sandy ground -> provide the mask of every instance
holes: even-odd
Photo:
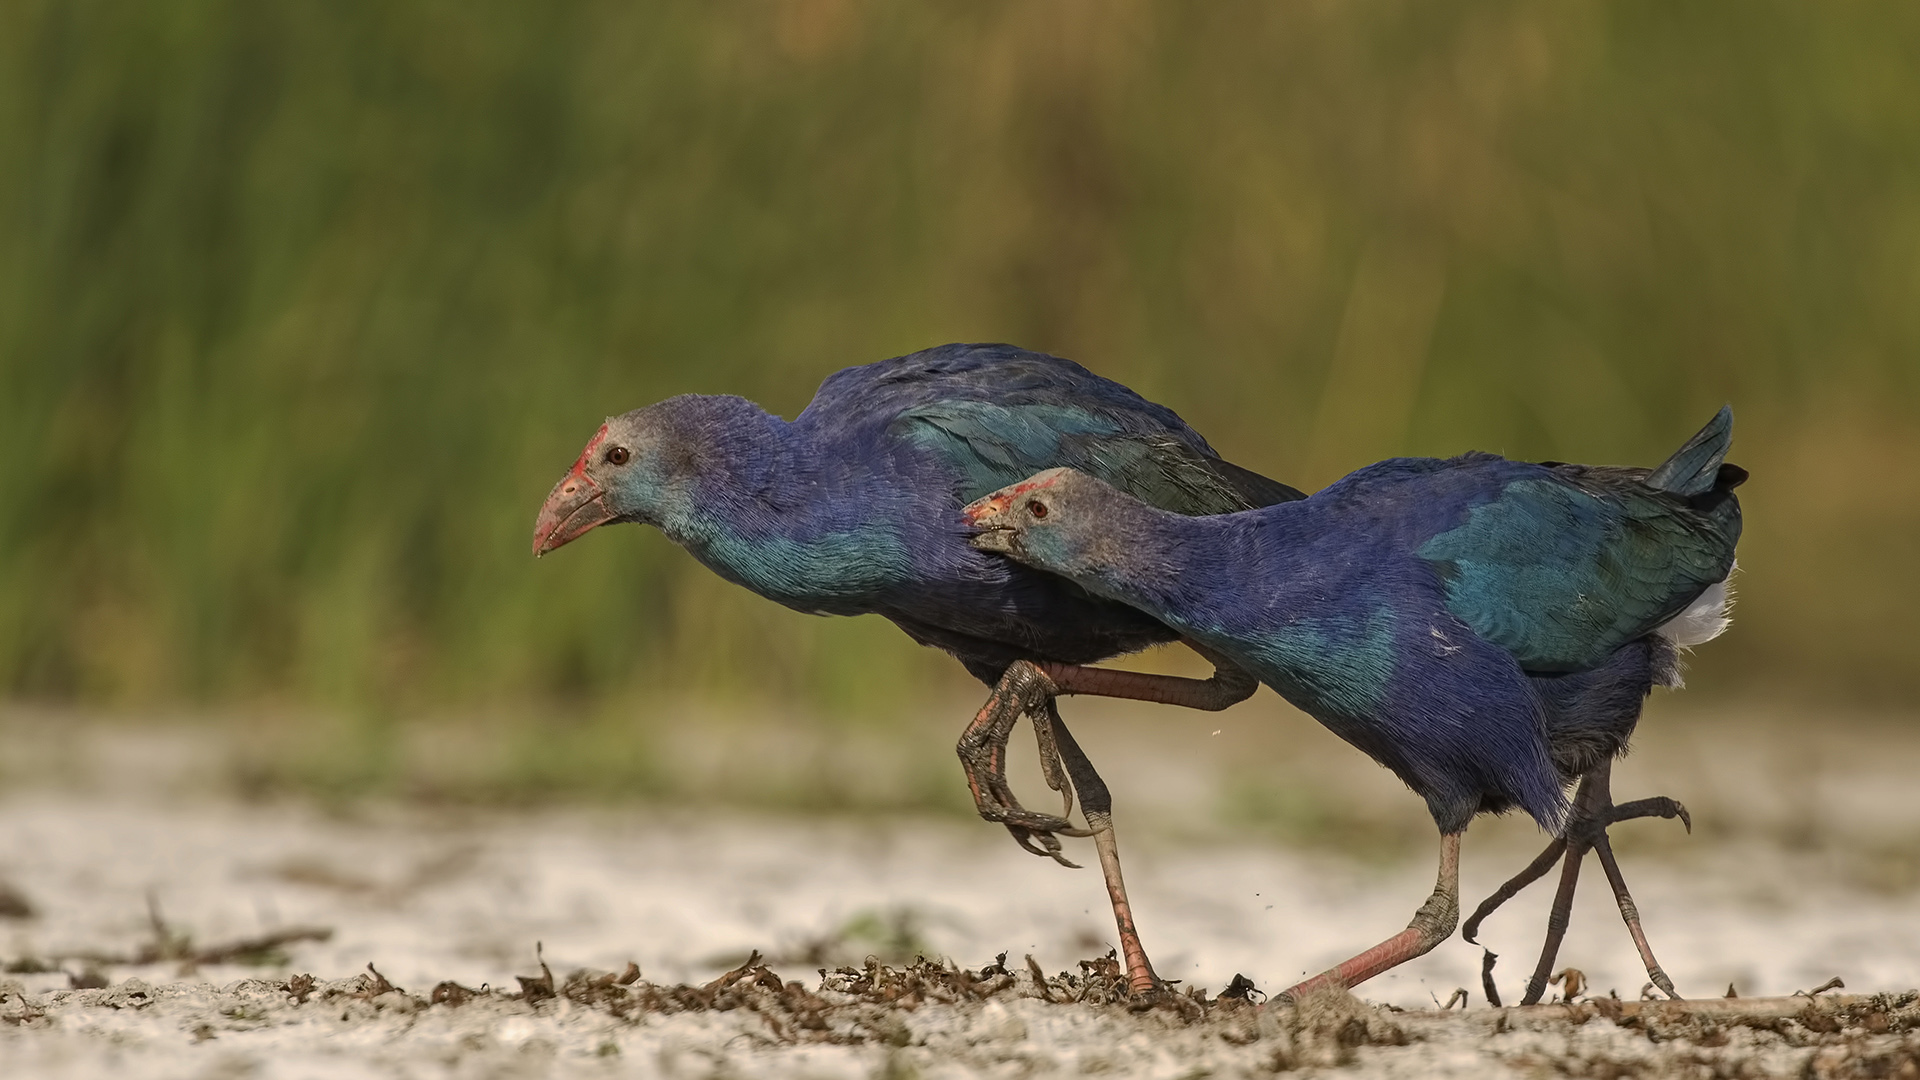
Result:
[[[949,817],[884,820],[636,809],[510,811],[365,805],[327,814],[299,804],[250,804],[192,791],[20,784],[0,795],[0,874],[34,910],[0,925],[0,1076],[657,1076],[1266,1075],[1285,1068],[1368,1076],[1714,1075],[1920,1076],[1920,1014],[1897,995],[1827,1021],[1668,1025],[1492,1010],[1479,997],[1480,950],[1456,938],[1359,991],[1366,1001],[1408,1013],[1323,1002],[1313,1016],[1261,1013],[1232,1003],[1135,1015],[1072,979],[1042,992],[1025,965],[1081,975],[1112,939],[1096,870],[1068,870],[1023,854],[991,826]],[[1778,784],[1737,784],[1757,801],[1741,819],[1771,824],[1683,839],[1669,822],[1629,827],[1674,836],[1620,848],[1656,950],[1689,997],[1786,995],[1840,976],[1849,994],[1899,993],[1920,984],[1920,895],[1903,869],[1913,835],[1908,747],[1867,739],[1860,754],[1830,752],[1813,780],[1829,813],[1811,827],[1794,812],[1768,816]],[[1162,975],[1215,994],[1238,973],[1275,990],[1401,928],[1432,882],[1425,847],[1355,857],[1334,847],[1298,848],[1217,829],[1140,827],[1125,846],[1139,921]],[[1592,998],[1638,1000],[1645,976],[1596,871],[1585,887],[1561,961],[1584,971]],[[1488,923],[1481,940],[1501,955],[1500,990],[1516,1000],[1538,944],[1549,885],[1541,883]],[[905,1007],[881,1007],[818,972],[875,957],[898,973],[919,953],[951,964]],[[1463,891],[1475,900],[1534,853],[1538,834],[1506,821],[1469,833]],[[286,943],[249,963],[137,962],[307,926],[331,935]],[[707,984],[758,950],[777,979],[752,972],[719,999],[658,988]],[[1697,771],[1687,775],[1708,816],[1731,813]],[[1003,952],[1010,972],[992,994],[973,989]],[[1458,987],[1475,991],[1466,1011],[1435,1014]],[[434,987],[449,982],[483,994],[434,1003]],[[638,981],[592,980],[633,962]],[[1847,798],[1871,800],[1878,813],[1846,814]],[[305,994],[288,979],[304,972],[318,980]],[[1116,790],[1132,768],[1116,753]]]

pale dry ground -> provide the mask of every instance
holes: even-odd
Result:
[[[923,1006],[885,1032],[850,1028],[852,1044],[777,1045],[754,1010],[627,1016],[567,1002],[480,1001],[459,1008],[323,991],[374,963],[391,982],[422,998],[440,980],[501,986],[538,973],[535,941],[556,973],[639,964],[647,983],[704,982],[760,948],[783,977],[815,986],[814,968],[923,950],[977,970],[1004,951],[1017,972],[1028,953],[1050,974],[1103,952],[1112,935],[1095,870],[1070,871],[1021,853],[995,828],[954,816],[871,820],[706,808],[472,808],[360,805],[324,812],[295,800],[245,804],[230,796],[220,743],[17,711],[0,724],[0,873],[38,909],[36,918],[0,920],[0,960],[58,957],[61,970],[0,975],[8,992],[0,1022],[0,1076],[467,1076],[573,1074],[693,1076],[1260,1075],[1285,1062],[1364,1075],[1668,1074],[1698,1055],[1729,1075],[1802,1075],[1829,1045],[1741,1028],[1704,1049],[1600,1021],[1491,1033],[1494,1014],[1478,1001],[1480,951],[1458,939],[1360,990],[1366,1000],[1429,1011],[1457,987],[1475,988],[1475,1008],[1456,1019],[1406,1018],[1395,1035],[1319,1050],[1279,1031],[1046,1003],[1011,992],[984,1005]],[[1689,995],[1781,995],[1841,976],[1851,992],[1899,991],[1920,981],[1920,736],[1909,723],[1655,714],[1616,785],[1622,799],[1659,791],[1687,800],[1700,827],[1689,839],[1670,821],[1622,826],[1617,844],[1665,966]],[[1414,798],[1371,764],[1264,700],[1226,715],[1166,722],[1155,712],[1075,703],[1070,715],[1116,791],[1136,910],[1163,975],[1217,991],[1237,972],[1272,990],[1400,928],[1431,885],[1431,829]],[[131,954],[150,939],[149,894],[171,928],[205,945],[298,925],[331,927],[331,940],[288,945],[286,962],[267,966],[106,965],[106,990],[66,990],[87,953]],[[1645,979],[1597,872],[1590,873],[1563,955],[1599,992],[1635,999]],[[700,783],[781,782],[780,770],[820,759],[791,733],[725,729],[737,754],[696,738],[663,749]],[[1512,1001],[1533,961],[1550,883],[1539,884],[1489,923],[1482,940],[1501,954],[1500,987]],[[1541,838],[1525,821],[1478,823],[1468,837],[1464,882],[1471,901],[1532,855]],[[913,748],[840,739],[852,781],[920,766]],[[323,993],[297,1007],[279,987],[295,971],[319,976]],[[1877,1052],[1904,1054],[1897,1029]]]

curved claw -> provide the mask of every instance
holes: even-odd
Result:
[[[1067,819],[1027,810],[1009,797],[1010,805],[977,804],[976,809],[983,819],[1004,825],[1014,840],[1023,850],[1040,857],[1050,858],[1066,867],[1080,869],[1080,865],[1063,856],[1059,836],[1068,836],[1080,838],[1093,836],[1093,831],[1075,826]]]
[[[1006,826],[1014,841],[1024,850],[1037,856],[1049,858],[1067,868],[1080,869],[1081,865],[1073,862],[1065,857],[1059,839],[1051,832],[1029,830],[1023,827],[1011,824]],[[1036,840],[1042,846],[1035,846]]]
[[[1606,819],[1607,824],[1647,817],[1678,818],[1687,832],[1691,835],[1692,823],[1690,814],[1682,803],[1669,797],[1655,796],[1636,800],[1614,806],[1609,812]]]
[[[1067,774],[1055,736],[1052,720],[1055,714],[1050,698],[1036,711],[1029,711],[1036,741],[1036,747],[1043,778],[1050,788],[1062,796],[1063,802],[1060,817],[1069,818],[1075,806],[1075,790]]]
[[[1052,702],[1058,688],[1035,664],[1023,661],[1010,666],[956,747],[979,813],[983,819],[1003,824],[1023,850],[1078,869],[1060,853],[1059,836],[1089,837],[1093,831],[1075,827],[1066,817],[1073,809],[1076,791],[1065,769],[1052,722]],[[1013,729],[1022,717],[1033,718],[1041,771],[1049,787],[1063,796],[1062,814],[1058,816],[1036,813],[1025,809],[1009,787],[1005,772],[1007,745]]]
[[[1032,832],[1077,837],[1093,836],[1092,830],[1078,827],[1065,817],[1027,810],[1012,793],[1002,773],[989,773],[984,779],[983,792],[992,796],[991,800],[984,797],[976,800],[976,810],[983,819]]]

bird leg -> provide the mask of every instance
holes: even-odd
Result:
[[[1034,724],[1042,772],[1050,788],[1063,795],[1063,810],[1059,816],[1026,810],[1012,793],[1005,777],[1007,746],[1012,730],[1022,715],[1042,716],[1041,709],[1060,695],[1095,695],[1157,702],[1208,711],[1220,711],[1250,696],[1259,685],[1254,677],[1197,645],[1189,644],[1215,664],[1216,674],[1205,680],[1048,662],[1017,661],[1007,667],[973,722],[964,730],[956,748],[981,817],[1004,824],[1023,849],[1069,866],[1054,835],[1089,836],[1093,832],[1073,827],[1066,817],[1072,810],[1073,790],[1054,741],[1057,720]]]
[[[1611,760],[1590,771],[1581,781],[1563,837],[1552,842],[1532,863],[1508,881],[1478,907],[1462,928],[1463,938],[1473,943],[1485,918],[1528,885],[1545,875],[1556,860],[1563,860],[1561,877],[1549,915],[1547,934],[1539,960],[1521,1004],[1536,1004],[1543,996],[1570,920],[1571,908],[1584,856],[1590,849],[1598,856],[1622,915],[1652,983],[1672,998],[1679,998],[1671,980],[1659,964],[1648,943],[1637,910],[1613,852],[1607,830],[1613,823],[1647,817],[1677,818],[1691,831],[1691,818],[1684,806],[1672,798],[1652,797],[1614,806],[1610,791]]]
[[[1112,821],[1110,791],[1059,716],[1053,695],[1040,693],[1052,683],[1032,665],[1016,665],[1001,682],[957,746],[977,808],[984,818],[1004,824],[1022,848],[1075,868],[1063,855],[1057,834],[1093,837],[1105,879],[1127,968],[1130,992],[1137,996],[1151,994],[1161,987],[1141,944],[1126,893]],[[1031,709],[1045,774],[1054,790],[1063,792],[1068,813],[1077,786],[1089,829],[1077,829],[1068,820],[1023,809],[1004,781],[1006,740],[1020,715]]]
[[[1257,679],[1198,645],[1192,646],[1216,666],[1215,675],[1203,680],[1046,662],[1017,662],[1009,666],[956,747],[980,816],[1004,824],[1023,849],[1073,867],[1062,853],[1058,835],[1092,836],[1102,867],[1127,967],[1130,993],[1141,998],[1162,988],[1140,941],[1125,888],[1112,821],[1110,791],[1061,719],[1054,699],[1067,694],[1092,694],[1172,704],[1214,712],[1248,698],[1258,686]],[[1063,796],[1062,814],[1058,817],[1026,810],[1012,793],[1005,776],[1007,743],[1021,715],[1032,715],[1041,767],[1048,786]],[[1077,829],[1065,818],[1072,810],[1076,786],[1089,829]]]
[[[1230,661],[1189,640],[1187,645],[1211,662],[1216,670],[1207,680],[1041,661],[1034,665],[1052,681],[1057,695],[1083,695],[1111,697],[1174,705],[1202,711],[1221,711],[1250,697],[1258,687],[1257,679]]]
[[[1164,988],[1154,971],[1141,943],[1133,918],[1123,879],[1111,814],[1111,800],[1108,788],[1060,718],[1055,703],[1050,700],[1043,705],[1044,720],[1036,720],[1036,729],[1049,728],[1054,742],[1064,757],[1064,765],[1080,795],[1082,811],[1090,827],[1115,918],[1122,955],[1126,965],[1130,994],[1139,999],[1157,993]]]
[[[1439,869],[1434,890],[1416,913],[1408,928],[1388,940],[1288,989],[1282,996],[1297,1002],[1309,992],[1332,986],[1351,988],[1402,963],[1425,954],[1450,935],[1458,923],[1459,867],[1460,833],[1442,834]]]

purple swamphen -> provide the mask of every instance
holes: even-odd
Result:
[[[1731,443],[1732,411],[1724,409],[1656,470],[1517,462],[1478,452],[1451,459],[1394,459],[1361,469],[1306,500],[1216,517],[1185,518],[1157,510],[1080,471],[1053,469],[977,501],[966,509],[979,547],[1063,576],[1098,596],[1133,604],[1209,652],[1243,668],[1396,774],[1425,800],[1442,836],[1439,882],[1406,931],[1290,989],[1293,995],[1330,982],[1350,987],[1433,948],[1457,923],[1459,838],[1475,814],[1519,807],[1561,839],[1477,913],[1472,924],[1566,852],[1567,866],[1528,1003],[1538,999],[1563,932],[1579,864],[1589,847],[1599,855],[1649,974],[1671,995],[1673,986],[1653,958],[1606,838],[1607,824],[1636,816],[1685,816],[1676,802],[1658,798],[1614,806],[1609,789],[1610,761],[1623,751],[1653,684],[1678,685],[1678,648],[1706,642],[1724,630],[1741,515],[1733,490],[1747,473],[1723,461]],[[1570,808],[1564,788],[1577,778],[1581,786]]]
[[[957,747],[981,816],[1005,824],[1024,848],[1065,861],[1054,833],[1094,836],[1134,992],[1149,993],[1159,985],[1133,926],[1114,842],[1107,789],[1058,717],[1054,695],[1095,693],[1220,710],[1252,694],[1258,682],[1226,663],[1207,681],[1081,667],[1175,639],[1180,635],[1131,606],[1091,596],[1075,585],[974,549],[960,509],[969,501],[1048,467],[1074,466],[1160,509],[1183,514],[1227,513],[1303,497],[1299,491],[1224,461],[1177,414],[1069,361],[1008,346],[953,344],[841,371],[827,378],[808,407],[790,422],[734,396],[680,396],[607,420],[548,497],[535,528],[534,554],[550,551],[605,523],[652,524],[720,576],[807,614],[883,614],[920,643],[945,649],[994,691]],[[1004,779],[1005,742],[1022,715],[1033,715],[1044,776],[1071,812],[1075,786],[1090,830],[1020,807]]]

